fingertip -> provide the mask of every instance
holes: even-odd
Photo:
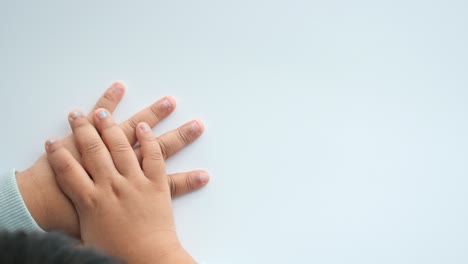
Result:
[[[69,123],[70,127],[74,133],[76,128],[91,122],[92,123],[91,121],[82,111],[78,110],[74,110],[69,113],[68,118]]]
[[[197,171],[196,171],[194,175],[191,177],[194,177],[199,185],[201,187],[208,184],[211,178],[208,172],[201,170]]]
[[[113,112],[119,103],[122,99],[125,92],[126,88],[125,84],[121,82],[115,82],[111,84],[100,98],[96,104],[93,109],[104,108],[108,110],[109,112]],[[94,112],[92,111],[89,115],[89,120],[92,124],[95,121],[93,117]]]
[[[83,112],[79,110],[74,110],[70,112],[68,116],[69,122],[71,122],[83,116],[84,116]]]
[[[162,103],[160,107],[161,110],[166,111],[166,115],[174,111],[174,110],[176,106],[176,101],[174,97],[170,96],[165,96],[158,102]]]
[[[194,120],[192,123],[191,128],[192,132],[197,135],[201,135],[204,131],[205,129],[205,125],[203,121],[201,120]]]
[[[100,121],[107,118],[111,116],[110,112],[107,110],[103,108],[99,108],[95,110],[94,115],[96,121]]]
[[[176,108],[177,104],[176,99],[172,96],[166,96],[165,98],[170,104],[170,109],[172,109],[172,110]]]
[[[57,139],[53,138],[48,138],[50,139],[47,139],[44,146],[46,150],[46,152],[50,153],[54,151],[57,147],[56,148],[57,143]]]
[[[152,130],[148,123],[144,122],[140,122],[137,126],[138,134],[140,138],[149,137],[151,136],[152,138]]]
[[[207,171],[201,170],[195,170],[188,172],[168,175],[168,179],[172,197],[178,197],[198,190],[206,186],[209,182],[211,177]]]
[[[124,95],[126,90],[126,86],[124,82],[120,81],[117,81],[113,83],[110,88],[109,91],[119,96],[120,96],[120,98]]]

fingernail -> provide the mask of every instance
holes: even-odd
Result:
[[[208,174],[204,173],[200,173],[199,176],[198,176],[201,183],[204,184],[208,183],[209,179],[210,178]]]
[[[149,132],[151,129],[148,124],[144,123],[146,124],[142,124],[140,127],[141,131],[144,132]]]
[[[73,120],[78,118],[82,116],[82,113],[78,111],[73,111],[71,115]]]
[[[194,121],[191,126],[191,129],[193,133],[198,134],[201,132],[201,128],[197,121]]]
[[[124,92],[124,88],[119,84],[117,85],[113,85],[115,86],[111,89],[113,89],[112,91],[117,94],[122,94]]]
[[[56,141],[56,139],[48,139],[46,142],[47,145],[51,145],[55,143]]]
[[[101,111],[98,115],[99,118],[102,119],[103,119],[108,117],[108,115],[107,111]]]
[[[169,100],[165,99],[163,102],[163,106],[167,109],[165,110],[168,110],[172,108],[172,105]]]

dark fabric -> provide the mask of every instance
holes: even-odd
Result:
[[[21,231],[14,232],[0,231],[0,263],[5,264],[94,264],[119,264],[124,262],[118,261],[110,257],[91,249],[79,248],[73,245],[77,244],[73,240],[59,233],[29,233]]]

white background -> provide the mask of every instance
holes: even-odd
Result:
[[[207,188],[175,201],[176,220],[183,244],[194,257],[210,263],[468,263],[468,138],[468,73],[468,2],[460,0],[326,1],[271,0],[202,1],[0,1],[0,111],[2,147],[0,169],[27,168],[42,152],[43,142],[50,136],[61,137],[69,133],[66,117],[71,109],[89,110],[107,86],[117,79],[128,84],[127,94],[116,113],[116,118],[122,121],[164,95],[172,95],[178,100],[178,110],[155,130],[159,135],[193,118],[200,118],[206,122],[206,132],[202,138],[169,162],[169,172],[204,168],[211,172],[212,180]]]

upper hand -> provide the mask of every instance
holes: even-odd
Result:
[[[97,109],[95,117],[96,128],[79,112],[71,112],[69,119],[81,157],[81,166],[60,141],[53,139],[47,141],[46,146],[48,159],[54,170],[59,186],[71,200],[78,213],[82,240],[84,245],[98,248],[111,255],[124,259],[130,263],[194,263],[193,260],[181,246],[176,233],[171,203],[171,192],[166,178],[165,163],[159,143],[154,137],[149,125],[143,122],[137,125],[136,134],[141,146],[141,167],[122,129],[118,127],[109,113],[104,109]]]

